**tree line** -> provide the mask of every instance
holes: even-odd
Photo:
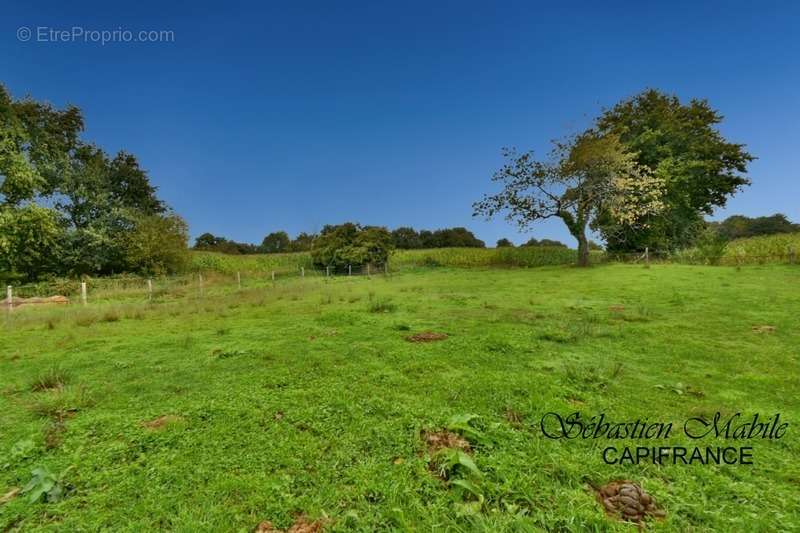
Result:
[[[255,254],[300,252],[312,250],[315,240],[332,232],[340,226],[364,228],[375,228],[375,226],[363,226],[350,222],[339,225],[326,225],[319,234],[300,233],[292,240],[285,231],[277,231],[266,235],[260,244],[241,243],[208,233],[201,234],[195,241],[194,249],[232,254]],[[464,227],[447,228],[435,230],[416,230],[410,227],[401,227],[390,231],[386,230],[393,248],[402,249],[414,249],[456,247],[485,247],[485,243]]]
[[[14,99],[0,83],[0,276],[4,281],[36,279],[51,276],[103,275],[123,272],[158,273],[178,272],[188,263],[188,229],[186,223],[157,197],[156,189],[134,155],[123,151],[111,156],[95,145],[79,138],[85,126],[82,112],[72,105],[62,109],[28,98]]]

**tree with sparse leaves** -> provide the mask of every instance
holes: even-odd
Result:
[[[475,214],[490,218],[502,212],[506,213],[506,218],[525,230],[538,221],[559,217],[578,243],[578,266],[589,265],[589,241],[586,234],[588,228],[601,213],[607,213],[621,224],[634,226],[645,216],[659,211],[662,207],[663,181],[636,161],[636,155],[626,149],[617,135],[603,135],[591,129],[564,142],[555,142],[550,161],[537,161],[530,152],[520,154],[513,150],[505,150],[507,162],[492,178],[504,187],[499,193],[487,196],[473,205]]]

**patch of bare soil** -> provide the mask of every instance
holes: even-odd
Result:
[[[439,341],[447,339],[448,337],[446,334],[427,331],[406,337],[407,341],[416,343],[429,342]]]
[[[625,521],[640,524],[648,517],[657,518],[662,518],[666,517],[666,512],[658,508],[653,498],[636,483],[628,480],[620,480],[611,482],[596,491],[596,498],[609,516]]]
[[[453,449],[459,449],[467,452],[471,451],[470,443],[460,435],[446,430],[439,431],[423,431],[422,436],[427,448],[428,453],[432,456],[436,454],[440,450],[448,448]]]
[[[255,530],[255,533],[317,533],[323,531],[325,525],[323,520],[310,521],[304,516],[299,516],[294,523],[289,529],[284,530],[274,527],[270,521],[263,521],[259,523]]]
[[[759,333],[772,333],[776,331],[776,327],[775,326],[765,325],[762,325],[758,326],[754,326],[752,327],[752,331]]]
[[[142,422],[142,426],[148,429],[153,430],[157,430],[162,429],[167,426],[174,423],[182,421],[183,419],[182,417],[175,415],[164,415],[147,422]]]
[[[21,491],[21,487],[13,487],[4,495],[0,499],[0,505],[4,504],[10,501],[16,497]]]

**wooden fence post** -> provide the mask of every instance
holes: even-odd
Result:
[[[304,267],[301,267],[301,277],[304,278],[305,276],[305,272]]]
[[[384,263],[384,274],[387,275],[388,275],[388,261]]]
[[[11,285],[7,285],[7,307],[9,312],[11,312],[13,308],[13,290]]]
[[[87,305],[87,289],[86,282],[81,282],[81,301],[83,305]]]
[[[352,265],[348,265],[348,276],[351,276],[352,274]]]
[[[152,280],[150,279],[147,280],[148,292],[148,300],[152,300],[153,287],[152,286]]]
[[[796,260],[796,252],[794,248],[795,247],[789,247],[789,254],[788,252],[789,259],[789,263],[791,264],[795,264]]]
[[[204,297],[204,293],[203,278],[202,273],[198,273],[198,281],[199,293],[200,297]]]
[[[326,266],[326,277],[330,277],[330,266]]]
[[[237,271],[237,281],[238,289],[241,289],[241,276],[239,271]]]
[[[370,268],[370,264],[368,262],[367,267],[367,275],[369,278],[371,270]]]
[[[649,268],[650,267],[649,254],[649,247],[646,247],[645,250],[645,268]]]
[[[275,271],[272,271],[271,274],[271,278],[274,285],[275,279]]]

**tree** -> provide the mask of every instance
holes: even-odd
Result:
[[[163,216],[159,215],[142,215],[135,225],[135,229],[128,236],[126,243],[126,254],[129,265],[136,265],[136,270],[149,274],[173,274],[185,270],[189,263],[188,240],[188,228],[184,220],[174,213],[169,213]]]
[[[709,223],[709,227],[725,240],[731,240],[762,235],[769,235],[783,233],[790,233],[800,231],[800,224],[794,224],[783,214],[778,213],[773,215],[752,218],[741,215],[733,215],[720,222],[713,222]]]
[[[521,246],[528,246],[551,247],[560,247],[567,248],[567,245],[559,241],[555,240],[546,239],[538,240],[535,238],[531,238],[524,244]]]
[[[30,279],[57,269],[64,235],[63,228],[54,210],[38,206],[33,203],[26,206],[0,209],[0,277]]]
[[[315,234],[311,234],[304,232],[300,232],[295,239],[290,242],[289,247],[289,252],[304,252],[312,250],[314,240],[317,236]]]
[[[595,125],[601,135],[616,135],[629,152],[635,154],[635,161],[644,167],[664,182],[665,191],[663,199],[665,208],[657,214],[646,215],[644,224],[633,226],[618,222],[609,212],[599,217],[595,225],[606,240],[608,249],[612,251],[627,251],[642,250],[646,247],[653,249],[674,249],[688,246],[704,227],[703,215],[711,214],[715,207],[724,206],[728,198],[750,182],[744,175],[748,165],[754,158],[744,149],[744,145],[726,141],[715,127],[724,118],[704,100],[692,100],[683,105],[678,98],[650,89],[619,103],[601,115]]]
[[[621,224],[634,226],[642,217],[661,209],[662,184],[659,178],[637,163],[635,154],[627,151],[617,135],[602,135],[591,129],[565,142],[555,142],[550,161],[535,161],[531,152],[519,154],[512,150],[504,152],[508,162],[494,175],[493,180],[504,185],[500,193],[487,196],[473,205],[475,214],[489,218],[501,212],[507,212],[507,219],[516,223],[523,230],[538,221],[555,217],[560,218],[578,242],[578,266],[589,266],[589,248],[586,230],[601,212]]]
[[[422,241],[418,232],[410,227],[399,227],[392,231],[391,233],[394,244],[397,249],[417,249],[422,248]]]
[[[380,264],[385,263],[394,247],[391,235],[386,228],[370,226],[363,227],[358,224],[348,222],[340,225],[326,225],[319,236],[315,239],[311,253],[314,264],[323,267],[345,268],[349,265]]]
[[[509,239],[505,238],[501,238],[496,242],[496,246],[497,248],[506,247],[514,247],[514,245]]]
[[[277,232],[273,232],[267,235],[263,240],[259,250],[262,253],[277,253],[288,252],[290,241],[288,234],[284,231],[279,231]]]
[[[72,106],[62,110],[30,99],[14,100],[4,86],[0,86],[0,229],[0,270],[31,279],[47,274],[103,274],[121,271],[135,271],[145,267],[129,260],[126,247],[131,235],[137,231],[139,223],[153,223],[146,217],[163,217],[162,229],[170,226],[172,215],[163,216],[166,208],[156,195],[156,190],[134,156],[121,151],[112,160],[100,148],[83,142],[79,137],[84,125],[80,110]],[[23,260],[19,256],[20,250],[27,257]]]

